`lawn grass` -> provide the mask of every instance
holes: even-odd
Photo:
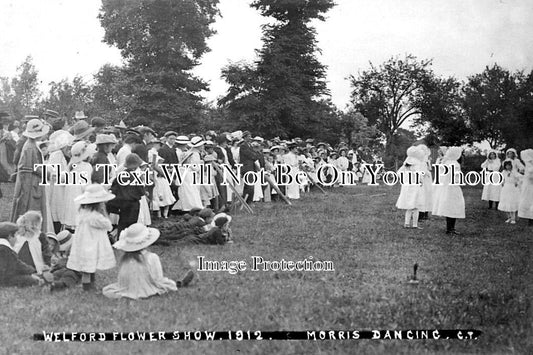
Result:
[[[309,256],[334,262],[336,272],[260,272],[244,271],[232,276],[227,272],[200,272],[196,283],[175,293],[142,301],[110,300],[101,295],[84,293],[79,287],[54,296],[45,288],[1,289],[0,343],[5,353],[79,354],[118,353],[199,353],[203,354],[246,353],[302,354],[311,353],[370,354],[393,353],[480,353],[484,354],[531,353],[533,312],[531,285],[533,229],[523,221],[514,226],[503,223],[505,216],[499,211],[487,210],[479,188],[464,188],[468,218],[458,221],[457,229],[464,234],[452,237],[444,234],[445,220],[435,217],[421,224],[424,230],[406,230],[402,228],[403,212],[393,207],[399,192],[398,187],[356,186],[329,190],[327,196],[315,191],[305,195],[291,207],[280,203],[254,205],[255,215],[238,214],[231,223],[236,243],[223,246],[152,247],[161,257],[166,276],[178,277],[186,264],[200,254],[211,260],[250,260],[251,255],[259,255],[268,260],[300,260]],[[387,329],[434,329],[475,328],[484,332],[476,341],[443,340],[383,341],[358,340],[342,341],[258,341],[91,343],[48,343],[31,341],[32,333],[44,331],[100,331],[248,330]],[[12,185],[2,184],[2,221],[7,218],[11,203]],[[100,288],[115,281],[117,269],[97,274],[97,283]],[[415,286],[406,283],[415,262],[419,264],[420,285]]]

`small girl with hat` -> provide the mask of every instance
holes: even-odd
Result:
[[[396,204],[397,208],[405,210],[405,218],[404,227],[409,228],[422,229],[418,226],[419,214],[419,209],[423,208],[424,204],[424,192],[421,179],[417,184],[416,175],[421,170],[423,162],[421,160],[423,153],[418,147],[411,146],[407,150],[407,158],[402,166],[398,171],[398,175],[402,174],[403,179],[400,194]]]
[[[518,212],[518,217],[530,220],[528,221],[529,226],[533,226],[533,149],[527,149],[521,152],[521,157],[525,164],[525,169],[522,184],[519,203]]]
[[[163,269],[158,255],[147,250],[159,237],[160,233],[157,229],[147,227],[139,223],[135,223],[123,231],[120,235],[120,239],[112,246],[115,248],[124,252],[119,262],[118,282],[105,286],[102,291],[105,296],[111,298],[120,298],[124,297],[133,299],[146,298],[155,295],[161,295],[171,291],[176,291],[178,287],[184,287],[188,285],[194,277],[192,270],[188,271],[183,279],[179,281],[174,281],[163,276]]]
[[[154,172],[155,177],[154,182],[154,187],[152,193],[152,211],[156,212],[156,216],[160,218],[162,213],[163,218],[168,218],[169,209],[176,201],[171,189],[170,185],[166,178],[158,172]],[[158,164],[165,163],[164,159],[160,157],[158,152],[161,147],[161,139],[155,139],[150,142],[151,147],[148,152],[149,161],[153,166],[157,166]]]
[[[96,184],[92,184],[87,187],[84,193],[74,200],[80,205],[79,212],[79,223],[75,232],[70,253],[67,264],[67,268],[73,270],[81,272],[83,289],[87,291],[95,289],[95,274],[96,270],[105,270],[113,268],[116,264],[115,257],[107,233],[112,230],[112,226],[107,214],[105,206],[105,202],[112,200],[116,196],[107,192],[102,185]]]
[[[513,170],[513,164],[511,160],[505,160],[503,164],[503,181],[499,199],[498,210],[507,212],[508,218],[504,223],[516,224],[516,217],[519,205],[520,195],[519,182],[520,184],[520,174]]]
[[[67,228],[71,229],[72,231],[76,229],[78,213],[78,205],[74,202],[75,198],[81,195],[88,184],[91,184],[91,178],[93,171],[92,165],[89,162],[96,151],[96,146],[83,141],[79,141],[72,146],[71,151],[71,158],[68,167],[71,176],[76,176],[77,181],[68,181],[65,187],[65,208],[64,219],[63,221]],[[81,178],[82,176],[86,178],[83,181]]]

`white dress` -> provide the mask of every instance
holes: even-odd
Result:
[[[155,178],[153,191],[152,194],[152,210],[156,211],[163,207],[169,206],[175,203],[175,198],[172,193],[169,183],[166,178],[157,175],[157,173],[154,173]],[[154,158],[159,163],[163,161],[163,159],[159,157],[158,153],[153,149],[149,149],[149,162],[152,163]]]
[[[55,168],[50,168],[51,173],[50,184],[51,185],[46,187],[50,191],[48,200],[51,212],[52,220],[55,222],[59,222],[63,223],[66,208],[65,197],[65,186],[55,184],[57,177]],[[62,172],[67,172],[67,162],[63,153],[60,149],[51,153],[49,157],[48,164],[59,165]],[[63,184],[66,181],[62,181]]]
[[[517,212],[519,207],[520,197],[520,190],[518,186],[520,179],[519,174],[512,170],[511,172],[507,171],[502,172],[504,179],[503,186],[501,189],[501,194],[499,198],[499,202],[498,209],[505,212]]]
[[[465,203],[462,191],[461,186],[457,185],[450,185],[452,178],[450,173],[446,174],[441,174],[442,179],[434,192],[433,200],[433,206],[432,215],[441,216],[452,218],[465,218]],[[456,174],[460,172],[460,165],[455,161],[453,162],[444,162],[443,164],[449,166],[450,172],[452,164],[455,168]],[[460,179],[456,178],[457,182]]]
[[[519,205],[518,210],[518,217],[528,219],[533,219],[533,165],[531,164],[526,165],[526,166],[522,182]]]
[[[191,167],[186,168],[180,167],[181,171],[182,183],[179,187],[178,192],[179,199],[175,205],[175,209],[185,211],[189,211],[195,208],[203,209],[203,206],[198,185],[193,185],[193,172],[200,171],[200,167]],[[201,165],[202,161],[198,152],[196,151],[191,151],[183,155],[184,160],[179,162],[182,164],[194,164]]]
[[[502,187],[500,184],[494,185],[489,183],[483,186],[482,197],[481,199],[485,201],[499,201]],[[501,166],[501,163],[499,159],[494,159],[490,160],[487,160],[481,165],[482,169],[487,169],[487,178],[491,172],[498,172]]]
[[[292,168],[290,174],[292,178],[291,184],[286,185],[286,194],[287,198],[292,199],[300,199],[300,190],[299,185],[296,180],[296,176],[298,172],[298,156],[291,151],[283,156],[283,160],[284,164],[288,165]]]
[[[77,271],[89,273],[93,273],[97,270],[106,270],[115,267],[116,263],[114,254],[107,232],[111,231],[112,227],[111,223],[107,217],[96,211],[81,210],[79,216],[79,223],[74,234],[70,253],[67,264],[67,268]]]
[[[424,192],[424,188],[422,183],[418,184],[409,184],[409,171],[412,175],[412,179],[415,179],[414,174],[417,170],[416,166],[412,166],[408,168],[403,166],[398,170],[398,174],[404,174],[404,184],[401,185],[401,189],[400,194],[396,203],[396,207],[400,209],[410,210],[415,209],[422,210],[425,205]]]
[[[91,165],[87,162],[80,162],[76,163],[76,167],[71,170],[71,172],[84,173],[88,180],[86,184],[69,185],[65,186],[65,205],[64,224],[71,227],[76,227],[77,223],[79,205],[73,200],[84,192],[85,187],[91,183],[91,177],[93,169]]]

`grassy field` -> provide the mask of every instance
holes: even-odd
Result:
[[[358,186],[330,190],[326,196],[318,192],[307,194],[291,207],[280,203],[255,205],[256,215],[238,214],[232,223],[236,243],[224,246],[152,247],[161,257],[166,275],[175,278],[182,272],[183,264],[201,254],[212,260],[250,260],[251,255],[259,255],[268,260],[300,260],[309,256],[334,262],[335,272],[260,272],[244,271],[232,276],[227,272],[200,272],[196,283],[175,293],[140,301],[122,300],[112,301],[99,294],[86,294],[79,287],[54,296],[46,288],[16,289],[1,289],[0,344],[6,354],[38,353],[42,354],[155,353],[161,354],[190,353],[209,354],[242,353],[305,354],[309,353],[364,354],[460,353],[521,354],[531,353],[533,312],[532,297],[533,230],[524,220],[513,226],[503,223],[506,217],[500,212],[486,209],[485,203],[480,201],[481,189],[464,188],[467,207],[467,219],[458,221],[459,237],[444,234],[445,221],[438,217],[421,223],[423,230],[403,230],[403,213],[394,207],[399,188]],[[214,330],[405,329],[435,329],[474,328],[485,332],[477,341],[446,340],[378,341],[363,340],[337,341],[266,341],[166,342],[48,343],[31,341],[32,333],[44,331],[135,331]],[[7,218],[11,202],[11,186],[3,184],[2,220]],[[97,284],[100,288],[115,280],[116,270],[97,274]],[[420,285],[414,286],[406,282],[416,261],[419,265]]]

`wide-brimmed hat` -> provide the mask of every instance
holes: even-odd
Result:
[[[456,161],[461,157],[463,150],[463,148],[459,147],[449,147],[446,152],[443,160],[446,161]]]
[[[141,125],[136,127],[135,126],[135,130],[141,134],[152,133],[155,137],[156,133],[151,127]]]
[[[185,145],[189,144],[190,141],[188,137],[182,135],[177,137],[175,143],[179,145]]]
[[[264,139],[261,137],[257,136],[255,137],[251,140],[256,141],[261,143],[264,142]]]
[[[200,147],[205,144],[205,142],[202,137],[196,136],[194,137],[193,137],[187,145],[192,148],[195,148]]]
[[[82,140],[84,139],[94,132],[95,128],[90,126],[86,121],[82,120],[81,120],[79,121],[78,121],[71,127],[69,131],[75,136],[75,140]]]
[[[57,130],[52,133],[49,138],[49,142],[50,142],[48,151],[53,152],[72,145],[74,141],[74,136],[67,131],[63,130]]]
[[[527,164],[528,163],[532,163],[533,161],[533,149],[527,149],[522,151],[521,150],[520,156],[523,161]]]
[[[177,137],[178,135],[178,133],[174,131],[167,131],[164,135],[164,137],[168,137],[173,135]]]
[[[226,224],[227,223],[231,222],[232,218],[231,216],[225,213],[219,213],[214,216],[212,221],[211,224],[212,226],[216,226],[216,221],[221,218],[226,218],[227,220]]]
[[[233,141],[238,140],[242,140],[243,136],[243,132],[239,130],[238,131],[232,132],[231,135]]]
[[[124,165],[126,169],[130,170],[134,170],[140,167],[141,165],[146,164],[136,153],[131,153],[126,156]]]
[[[58,241],[59,245],[60,251],[65,251],[69,249],[72,244],[73,238],[73,237],[72,233],[67,230],[62,230],[64,231],[59,232],[56,237],[55,239]]]
[[[33,118],[27,122],[25,131],[21,134],[24,136],[35,139],[36,138],[41,137],[47,134],[50,130],[50,126],[47,124],[42,120],[37,118]]]
[[[77,120],[82,120],[88,118],[84,113],[83,111],[76,111],[74,116],[73,118]]]
[[[131,225],[127,228],[121,232],[119,239],[113,246],[115,248],[126,252],[130,252],[139,251],[151,245],[159,238],[160,234],[159,230],[152,228],[147,227],[140,223],[136,223]]]
[[[83,193],[75,198],[74,201],[79,204],[90,204],[104,202],[109,201],[115,198],[114,194],[108,192],[102,185],[98,184],[91,184],[86,187]]]
[[[121,120],[118,125],[114,125],[114,127],[122,130],[127,130],[128,128],[125,124],[123,120]]]
[[[79,141],[72,146],[71,151],[71,158],[70,162],[73,163],[77,163],[83,161],[87,158],[90,157],[96,153],[96,145],[91,143],[88,143],[84,141]]]
[[[96,137],[96,141],[95,143],[96,145],[105,144],[116,144],[117,142],[116,138],[111,134],[98,134]]]
[[[102,128],[106,126],[106,122],[103,118],[99,117],[95,117],[91,119],[91,126],[97,128]]]

